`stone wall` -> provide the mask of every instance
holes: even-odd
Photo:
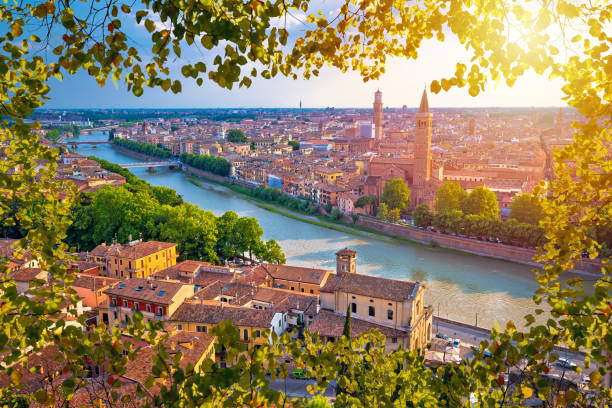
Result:
[[[478,255],[484,256],[516,262],[533,266],[542,266],[534,261],[533,258],[537,253],[535,250],[456,236],[452,235],[437,233],[403,225],[394,224],[367,217],[361,216],[357,222],[358,225],[370,228],[417,242],[429,245],[433,239],[440,247],[454,249]],[[591,275],[599,275],[601,272],[601,264],[590,260],[576,261],[574,271],[584,273]]]

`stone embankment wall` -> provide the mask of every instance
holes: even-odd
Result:
[[[370,228],[417,242],[425,244],[429,244],[433,239],[440,247],[454,249],[474,254],[521,263],[534,266],[541,266],[532,259],[537,253],[535,250],[502,244],[445,234],[438,233],[402,225],[394,224],[363,216],[358,219],[357,224],[366,227]],[[580,272],[592,275],[599,275],[601,272],[601,263],[589,260],[575,262],[575,272]]]
[[[541,266],[532,259],[537,254],[535,250],[502,244],[422,230],[417,228],[385,222],[374,218],[362,216],[356,221],[358,225],[428,245],[433,239],[440,247],[458,250],[477,255],[516,262],[536,267]],[[183,163],[182,168],[185,172],[217,182],[234,184],[249,188],[254,188],[252,184],[221,176],[189,166]],[[575,272],[596,276],[601,275],[601,263],[589,260],[575,262]],[[144,161],[160,161],[161,159],[136,152],[113,144],[113,148],[121,152]],[[348,222],[353,222],[346,214],[343,219]]]
[[[214,181],[222,183],[232,183],[232,179],[227,177],[221,176],[189,166],[182,162],[182,168],[184,172],[190,173],[203,178]]]
[[[155,156],[151,156],[128,149],[118,145],[114,144],[111,144],[112,148],[121,153],[139,160],[147,162],[156,162],[167,161],[167,159],[163,159]]]

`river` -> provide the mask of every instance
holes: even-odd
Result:
[[[154,185],[166,186],[175,189],[185,200],[219,215],[228,210],[232,210],[243,216],[256,217],[264,230],[266,239],[274,238],[278,241],[286,255],[288,264],[302,266],[335,269],[335,252],[345,247],[357,250],[357,272],[389,278],[422,281],[426,287],[425,297],[426,303],[434,306],[435,315],[463,322],[491,328],[497,321],[501,326],[511,319],[519,326],[524,323],[523,315],[533,311],[534,307],[531,297],[537,287],[531,267],[519,264],[441,249],[433,249],[419,245],[371,236],[362,236],[345,233],[298,221],[258,207],[254,202],[243,199],[240,195],[222,186],[201,181],[202,188],[191,183],[186,175],[177,171],[157,169],[155,173],[150,173],[143,169],[131,169],[135,174]],[[109,145],[78,145],[77,152],[87,155],[93,155],[118,164],[132,163],[138,160],[117,152]],[[83,141],[106,140],[106,135],[99,132],[84,135],[66,141]]]

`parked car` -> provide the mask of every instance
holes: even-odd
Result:
[[[446,341],[450,342],[453,340],[450,337],[442,333],[438,333],[440,332],[436,333],[436,337],[439,338],[440,338]]]
[[[567,359],[563,358],[559,358],[556,362],[557,365],[563,368],[570,369],[572,369],[576,367],[576,364]]]
[[[295,369],[297,370],[293,370],[292,374],[293,378],[298,379],[309,379],[309,378],[304,370]]]
[[[460,338],[459,340],[458,338],[453,340],[452,346],[456,348],[459,348],[461,343]]]

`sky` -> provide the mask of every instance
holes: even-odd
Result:
[[[109,82],[103,89],[91,78],[83,72],[62,81],[52,80],[50,99],[45,108],[251,108],[255,107],[276,108],[287,108],[298,107],[301,100],[303,108],[348,107],[372,107],[375,90],[383,92],[383,105],[390,107],[417,107],[424,87],[434,80],[452,76],[456,62],[468,63],[465,51],[456,39],[448,36],[443,44],[434,39],[422,42],[418,60],[388,59],[386,71],[378,81],[363,82],[358,73],[351,72],[343,73],[333,68],[324,68],[318,78],[292,80],[280,75],[271,79],[255,78],[250,88],[221,89],[213,82],[207,81],[200,87],[180,75],[179,68],[183,62],[195,63],[201,59],[210,66],[211,56],[201,49],[184,52],[181,60],[173,61],[177,75],[183,83],[182,92],[177,95],[157,89],[146,88],[142,97],[136,97],[129,93],[122,81],[115,85]],[[429,95],[430,107],[526,107],[563,106],[560,80],[551,81],[545,76],[529,73],[519,79],[511,89],[502,82],[498,84],[489,83],[487,89],[476,98],[469,96],[467,87]],[[147,44],[147,31],[134,20],[131,25],[125,23],[122,28],[138,43]],[[290,40],[304,31],[304,26],[296,19],[289,18],[287,27],[290,33]],[[323,5],[329,14],[333,12],[328,3]]]

